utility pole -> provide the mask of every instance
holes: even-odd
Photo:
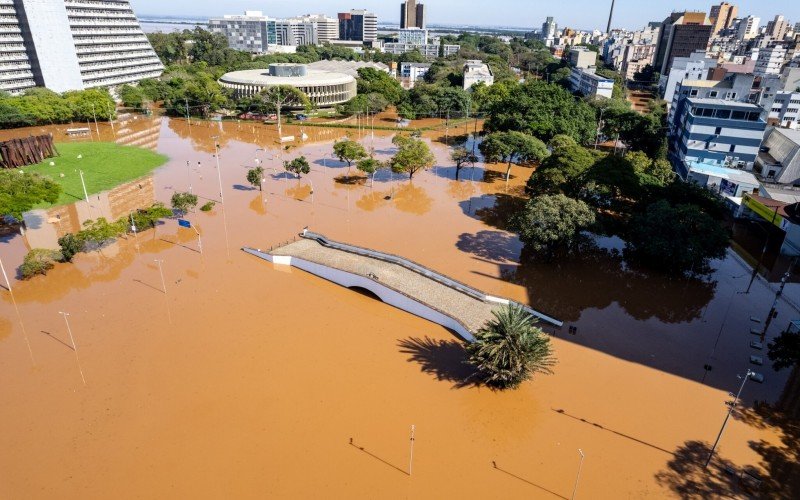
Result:
[[[215,142],[215,147],[216,153],[215,155],[217,168],[218,178],[220,193],[220,199],[221,203],[224,203],[224,199],[222,183],[220,162],[219,160],[220,148],[219,144]]]
[[[0,260],[0,271],[2,271],[3,276],[6,282],[7,288],[10,293],[12,290],[8,277],[5,270],[1,258]]]
[[[571,496],[571,500],[574,500],[577,490],[579,482],[580,476],[582,470],[582,466],[585,456],[581,449],[577,449],[580,455],[580,459],[579,466],[573,491]]]
[[[760,340],[762,344],[765,339],[766,333],[772,320],[777,314],[776,308],[779,300],[782,294],[786,284],[791,272],[791,265],[788,271],[786,272],[781,280],[781,284],[776,294],[771,308],[765,321],[763,329],[761,333]]]
[[[596,139],[594,149],[596,150],[598,149],[599,141],[599,137],[601,129],[603,123],[602,120],[605,109],[601,109],[600,115],[597,126],[596,133]]]
[[[83,174],[82,170],[79,170],[79,174],[84,192],[85,196],[85,199],[88,205],[90,203],[89,201],[87,189],[85,183]]]
[[[164,261],[159,259],[154,259],[158,266],[162,283],[162,286],[164,294],[168,293],[167,292],[163,273],[162,265]]]
[[[78,355],[77,347],[74,340],[68,320],[69,313],[58,312],[64,317],[71,343],[72,343],[72,347],[76,357],[76,360],[79,370],[84,386],[86,386],[86,382],[80,363]]]
[[[740,396],[747,381],[754,372],[748,369],[742,381],[742,383],[735,397],[734,401],[730,403],[729,410],[724,420],[716,440],[706,461],[704,467],[707,468],[711,460],[720,441],[729,419],[734,409],[738,403]]]

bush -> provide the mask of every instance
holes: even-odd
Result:
[[[72,233],[70,233],[58,239],[58,243],[61,249],[61,260],[65,262],[71,262],[75,254],[83,251],[84,245],[84,241]]]
[[[174,213],[162,203],[155,203],[149,208],[140,210],[133,214],[134,223],[138,230],[153,228],[159,219],[171,217]],[[126,227],[129,221],[126,219],[122,221]]]
[[[200,210],[204,212],[209,212],[214,208],[215,204],[215,202],[211,201],[209,201],[202,206],[201,206]]]
[[[45,275],[48,271],[54,267],[54,263],[59,257],[58,252],[52,250],[38,248],[30,251],[25,257],[22,265],[20,269],[23,279],[29,279],[37,275]]]
[[[171,202],[173,209],[185,214],[190,209],[196,207],[198,201],[198,197],[191,193],[183,193],[175,192],[171,198]]]

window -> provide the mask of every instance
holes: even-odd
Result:
[[[726,94],[726,99],[730,100],[735,99],[736,99],[737,95],[737,93],[735,92],[729,92],[727,93]]]
[[[722,119],[729,119],[731,114],[731,110],[717,110],[716,117]]]
[[[722,128],[720,127],[716,127],[715,131],[715,135],[717,135],[717,136],[721,134]]]
[[[746,113],[743,111],[733,111],[732,114],[732,119],[735,120],[744,120],[746,117]]]
[[[698,90],[696,89],[691,89],[690,94],[691,97],[696,97],[698,94]]]
[[[701,111],[701,116],[706,117],[713,117],[714,115],[714,111],[716,111],[712,108],[702,108]]]
[[[735,151],[736,146],[733,144],[731,144],[729,150],[729,152],[734,153],[732,152],[736,152]]]
[[[709,97],[712,98],[717,98],[718,96],[718,91],[714,90],[709,92]]]

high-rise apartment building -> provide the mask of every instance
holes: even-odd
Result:
[[[408,1],[401,3],[400,24],[400,28],[403,29],[413,28],[426,29],[426,10],[424,4],[417,4],[416,0],[408,0]]]
[[[377,17],[374,13],[364,10],[351,10],[350,12],[338,14],[339,26],[339,39],[347,41],[360,41],[366,44],[372,44],[377,42]]]
[[[557,23],[555,22],[553,17],[547,17],[545,22],[543,23],[540,35],[541,40],[548,42],[549,40],[551,43],[556,36],[558,30]]]
[[[428,43],[428,31],[424,29],[414,28],[407,29],[402,29],[398,31],[398,43],[414,45],[424,45]]]
[[[733,24],[734,19],[736,19],[738,14],[738,10],[737,6],[724,2],[723,2],[718,5],[712,6],[709,15],[710,22],[713,26],[713,30],[712,34],[715,35],[726,29],[730,28]]]
[[[757,76],[780,75],[783,68],[787,52],[786,48],[780,44],[773,44],[770,46],[759,50],[755,65],[754,74]]]
[[[0,89],[15,93],[34,86],[43,86],[58,92],[105,86],[114,86],[160,76],[163,70],[163,66],[140,27],[138,21],[127,0],[0,0]]]
[[[737,36],[738,40],[747,41],[756,37],[758,34],[760,22],[760,18],[752,16],[748,16],[740,20]]]
[[[319,43],[318,36],[318,26],[314,23],[293,18],[291,19],[276,20],[275,24],[277,40],[278,45],[287,46],[292,46],[315,45]]]
[[[791,28],[790,22],[781,15],[777,15],[773,20],[768,22],[766,28],[766,34],[774,40],[782,41]]]
[[[654,65],[655,69],[663,75],[669,74],[673,61],[677,57],[687,57],[697,50],[707,50],[713,27],[708,21],[704,12],[677,12],[671,14],[663,23],[656,50]]]
[[[268,18],[259,11],[247,11],[242,15],[226,15],[221,18],[213,18],[209,20],[208,27],[210,32],[224,35],[228,41],[229,46],[234,49],[258,54],[268,52],[270,45],[278,45],[275,20]]]

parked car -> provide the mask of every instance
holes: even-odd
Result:
[[[308,120],[308,116],[304,114],[297,114],[296,116],[295,114],[295,119],[297,119],[299,121],[306,121]]]

